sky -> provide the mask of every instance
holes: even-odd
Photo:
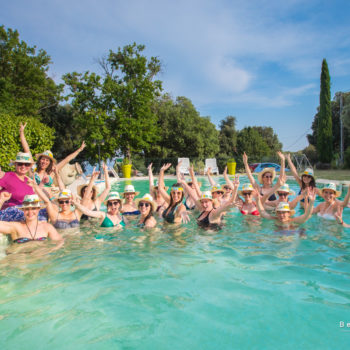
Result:
[[[344,0],[323,1],[305,0],[286,0],[282,1],[248,0],[244,1],[228,0],[123,0],[69,0],[12,0],[1,3],[0,24],[19,31],[20,39],[47,52],[53,61],[48,74],[60,83],[62,74],[70,72],[101,71],[96,61],[110,50],[117,51],[119,47],[134,43],[146,45],[145,53],[148,57],[156,56],[161,60],[163,67],[158,79],[162,80],[164,92],[170,93],[173,97],[182,96],[189,98],[202,116],[210,116],[212,122],[218,126],[221,120],[230,115],[236,117],[238,130],[248,126],[268,126],[274,129],[283,145],[285,151],[298,151],[308,146],[306,134],[311,132],[310,128],[319,103],[320,74],[323,57],[327,60],[331,78],[331,93],[332,99],[337,91],[350,91],[350,1]]]

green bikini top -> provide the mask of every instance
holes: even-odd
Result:
[[[107,213],[106,215],[102,223],[101,222],[101,227],[114,227],[118,225],[122,225],[120,226],[125,227],[125,224],[122,218],[122,221],[115,225],[114,224],[111,219],[107,216]]]

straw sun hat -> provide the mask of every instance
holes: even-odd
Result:
[[[276,176],[276,172],[274,168],[270,167],[268,168],[264,168],[258,175],[258,182],[259,180],[260,184],[263,184],[263,180],[262,180],[264,176],[264,174],[269,172],[270,173],[272,174],[272,181],[274,180]]]
[[[153,212],[155,212],[157,208],[157,206],[153,199],[151,195],[147,193],[141,198],[136,199],[135,201],[137,208],[140,202],[145,202],[149,203],[152,207]]]

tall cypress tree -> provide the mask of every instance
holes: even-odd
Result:
[[[332,159],[332,125],[331,104],[330,83],[330,79],[327,61],[323,58],[322,65],[321,75],[320,92],[320,108],[318,116],[317,135],[317,151],[319,160],[323,163],[330,163]]]

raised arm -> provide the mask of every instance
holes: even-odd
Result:
[[[304,197],[305,193],[303,192],[307,190],[306,189],[304,190],[303,190],[301,194],[297,195],[296,198],[294,198],[290,203],[289,201],[289,205],[290,209],[294,209],[297,205]]]
[[[260,213],[261,217],[268,219],[274,219],[276,218],[272,216],[266,212],[261,201],[261,197],[260,193],[256,190],[255,189],[253,193],[256,198],[256,203]]]
[[[263,194],[261,201],[263,205],[264,205],[268,198],[274,193],[284,184],[286,179],[282,177],[280,175],[277,182],[276,183],[264,196]]]
[[[290,169],[292,173],[292,174],[298,183],[301,188],[302,185],[302,181],[299,176],[295,167],[292,161],[289,152],[287,155],[287,161]]]
[[[259,188],[259,186],[253,176],[249,167],[248,161],[248,157],[244,151],[243,157],[243,161],[245,168],[246,173],[249,180],[253,187],[257,189]]]
[[[72,202],[77,209],[84,214],[91,217],[103,219],[105,218],[106,213],[101,211],[94,211],[87,208],[78,202],[74,195],[72,201]]]
[[[5,191],[0,193],[0,211],[4,203],[10,199],[12,195],[11,193]]]
[[[56,166],[53,166],[53,171],[57,181],[58,186],[60,191],[63,191],[65,188],[65,186],[59,173],[59,171],[58,171]]]
[[[316,195],[316,189],[314,189],[308,188],[307,191],[308,197],[308,201],[305,197],[305,201],[306,209],[304,214],[298,217],[291,219],[291,221],[296,223],[301,224],[307,221],[311,216],[313,212],[314,207],[314,203]]]
[[[154,184],[154,179],[152,169],[152,164],[154,163],[150,163],[147,168],[148,169],[149,183],[149,192],[153,197],[154,188],[153,190]],[[155,197],[154,199],[156,199]]]
[[[183,186],[185,190],[195,203],[196,207],[199,211],[202,211],[203,209],[196,192],[196,190],[192,189],[186,182],[183,178],[182,180],[180,180],[181,185]]]
[[[109,174],[107,165],[103,162],[102,167],[103,167],[105,183],[105,188],[100,195],[96,200],[98,203],[100,207],[103,202],[104,202],[111,189]]]
[[[182,161],[178,162],[178,163],[176,167],[176,173],[177,181],[179,184],[181,180],[181,176],[180,167],[182,165]]]
[[[190,168],[189,166],[189,171],[193,185],[194,185],[197,196],[199,198],[201,195],[202,194],[196,177],[194,171],[193,164],[191,164]]]
[[[348,191],[345,197],[343,202],[341,202],[341,206],[344,208],[347,207],[348,203],[349,203],[350,195],[350,186],[348,186]]]
[[[277,154],[280,159],[281,166],[280,169],[280,177],[283,178],[285,177],[285,157],[283,153],[279,151],[278,150]]]
[[[211,186],[212,187],[217,186],[216,182],[213,180],[210,174],[211,172],[211,167],[208,167],[207,171],[207,175],[209,182]]]
[[[167,163],[161,167],[159,177],[158,190],[161,195],[165,201],[169,204],[170,202],[170,198],[169,194],[165,191],[164,176],[164,172],[171,167],[171,163]]]
[[[20,139],[22,147],[25,153],[31,153],[30,150],[28,143],[26,139],[24,131],[27,124],[28,123],[20,123],[19,134],[20,132]]]
[[[230,208],[234,206],[234,199],[232,195],[231,198],[227,201],[223,202],[218,208],[213,210],[213,211],[210,215],[211,219],[214,220],[218,219],[221,215],[224,212],[228,210],[228,208]]]
[[[232,191],[234,191],[235,187],[231,180],[229,178],[227,172],[227,167],[226,165],[223,173],[223,175],[227,185],[229,186]]]
[[[77,157],[80,152],[86,147],[85,141],[83,141],[82,144],[76,151],[69,155],[57,164],[56,166],[59,172],[67,163],[68,163],[72,160]]]

